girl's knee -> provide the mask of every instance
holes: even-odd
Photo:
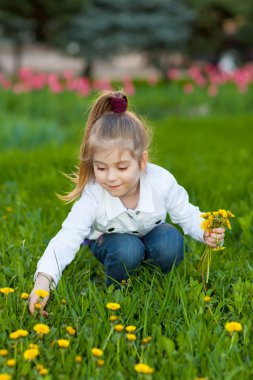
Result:
[[[119,236],[115,237],[110,243],[107,248],[106,263],[110,262],[111,263],[120,265],[124,265],[130,270],[138,265],[144,258],[144,254],[145,248],[143,244],[140,239],[135,236],[129,235],[124,235]],[[116,242],[117,239],[117,244]]]
[[[155,238],[150,240],[147,245],[148,252],[147,256],[152,264],[159,266],[163,272],[167,272],[171,270],[173,266],[177,265],[183,260],[184,254],[184,239],[181,233],[174,227],[167,224],[159,226],[158,234],[154,235]]]

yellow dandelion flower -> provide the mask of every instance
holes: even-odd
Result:
[[[14,292],[14,289],[13,288],[5,287],[3,288],[2,289],[1,287],[0,292],[6,295],[10,295],[9,294]]]
[[[0,376],[0,380],[11,380],[12,378],[13,377],[9,374],[5,373],[1,373]]]
[[[219,246],[215,248],[212,248],[213,251],[221,251],[227,248],[223,246],[224,247]]]
[[[228,210],[227,211],[228,217],[230,218],[234,218],[235,216],[233,213]]]
[[[116,303],[107,303],[106,306],[106,308],[110,310],[115,311],[119,309],[120,309],[121,305],[120,307],[120,304]]]
[[[98,359],[97,361],[97,365],[100,367],[104,366],[105,362],[103,359]]]
[[[23,299],[25,299],[25,300],[29,298],[29,294],[27,293],[22,293],[20,297]]]
[[[39,346],[37,344],[31,343],[29,344],[29,348],[34,349],[39,349]]]
[[[0,352],[0,356],[2,356],[3,357],[8,355],[8,350],[6,349],[1,349]]]
[[[23,355],[26,360],[32,360],[36,358],[39,354],[39,350],[37,349],[27,349],[24,353]]]
[[[67,332],[71,335],[75,335],[76,334],[76,330],[71,326],[67,326],[66,329]]]
[[[49,371],[47,370],[49,369],[43,368],[39,371],[39,372],[41,376],[43,376],[47,375]]]
[[[6,366],[13,367],[16,365],[16,360],[14,359],[8,359],[6,363],[8,365]]]
[[[203,299],[206,303],[210,302],[211,298],[210,296],[204,296]]]
[[[33,292],[39,297],[44,298],[48,296],[49,294],[49,292],[45,290],[38,289]]]
[[[77,355],[75,358],[75,362],[77,363],[81,363],[83,359],[81,355]]]
[[[119,319],[119,317],[115,315],[111,315],[110,317],[109,315],[109,319],[112,323],[113,322]]]
[[[61,302],[61,304],[66,304],[67,303],[66,299],[62,299]]]
[[[64,348],[65,348],[69,347],[70,341],[66,339],[58,339],[57,342],[59,347]]]
[[[146,337],[148,338],[143,338],[142,340],[142,344],[148,344],[152,339],[152,337],[150,336]]]
[[[154,371],[155,370],[148,365],[143,363],[139,363],[135,365],[134,368],[138,373],[148,374],[152,374]]]
[[[50,332],[50,328],[47,325],[43,324],[36,324],[33,328],[36,332],[37,334],[41,335],[48,334]]]
[[[40,303],[36,303],[35,306],[36,309],[41,309],[42,305]]]
[[[127,335],[127,339],[130,341],[135,341],[137,338],[135,334],[128,333]]]
[[[114,330],[119,333],[123,331],[124,330],[124,326],[121,324],[117,324],[114,326]]]
[[[132,333],[136,331],[136,326],[130,325],[125,328],[127,332]]]
[[[241,323],[237,322],[233,322],[235,321],[231,322],[227,322],[225,325],[225,328],[229,333],[237,331],[238,332],[242,331],[242,327]]]
[[[6,209],[5,210],[8,212],[13,212],[13,208],[9,206],[8,206],[4,208]]]
[[[40,371],[45,368],[44,367],[42,364],[38,363],[36,366],[36,368],[39,372]]]
[[[27,330],[20,329],[15,332],[20,336],[18,337],[25,337],[29,334]]]
[[[19,335],[16,331],[11,333],[10,332],[9,337],[11,339],[18,339],[19,337]]]
[[[199,377],[195,378],[195,380],[208,380],[208,378],[206,377]]]
[[[95,347],[91,350],[93,356],[98,357],[102,356],[103,354],[103,350]]]

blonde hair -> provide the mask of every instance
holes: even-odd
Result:
[[[127,108],[127,99],[126,94],[122,91],[103,91],[94,101],[91,106],[86,125],[85,131],[80,148],[79,161],[80,161],[77,172],[72,175],[66,175],[76,186],[73,190],[65,195],[57,195],[61,199],[68,202],[73,201],[80,196],[86,184],[90,181],[95,178],[93,167],[93,156],[96,149],[102,148],[106,149],[110,143],[120,146],[122,150],[126,149],[130,150],[131,155],[140,163],[143,152],[148,150],[151,134],[147,126],[140,120],[135,113],[128,111],[117,113],[113,112],[111,106],[111,98],[125,98]]]

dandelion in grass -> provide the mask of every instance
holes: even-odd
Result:
[[[38,296],[38,297],[43,298],[47,297],[49,294],[49,292],[45,290],[38,289],[33,292]]]
[[[28,331],[26,330],[18,329],[20,330],[17,330],[13,332],[12,331],[9,335],[9,338],[14,340],[19,338],[26,337],[28,335]]]
[[[14,292],[14,289],[13,288],[5,287],[3,288],[1,288],[0,291],[2,294],[9,295],[9,294]]]
[[[11,380],[12,378],[13,377],[9,374],[5,373],[0,373],[0,380]]]
[[[97,360],[97,364],[99,367],[103,367],[105,363],[106,362],[102,359],[99,359]]]
[[[127,340],[130,341],[135,341],[137,338],[135,334],[129,333],[127,335]]]
[[[68,304],[67,303],[66,299],[62,299],[61,302],[61,304],[66,305],[64,304]]]
[[[68,333],[69,334],[72,336],[76,334],[76,330],[71,326],[67,326],[66,329],[66,330]]]
[[[29,298],[29,294],[27,293],[22,293],[20,297],[25,300],[27,300]]]
[[[50,332],[50,328],[47,325],[43,324],[36,324],[33,328],[36,332],[38,335],[42,336],[48,334]]]
[[[84,358],[80,355],[77,355],[75,358],[75,362],[77,363],[81,363],[83,359]]]
[[[209,303],[211,301],[211,297],[209,296],[204,296],[203,298],[204,302]]]
[[[200,227],[206,232],[211,233],[213,229],[220,228],[227,228],[231,229],[231,225],[229,219],[235,217],[231,212],[227,210],[219,209],[218,211],[206,212],[200,216],[204,219]],[[209,273],[211,262],[212,256],[212,252],[222,250],[226,248],[220,245],[224,243],[216,239],[216,248],[213,248],[207,245],[201,258],[200,261],[203,283],[208,283],[209,277]]]
[[[15,367],[16,363],[16,360],[14,359],[8,359],[6,363],[7,365],[7,366],[11,367]]]
[[[68,348],[70,344],[70,341],[66,339],[58,339],[57,342],[59,347],[64,348]]]
[[[21,329],[17,330],[16,329],[16,333],[20,336],[18,337],[25,337],[29,334],[27,330]]]
[[[149,336],[147,337],[142,339],[142,344],[145,345],[146,345],[151,342],[152,338],[153,337]]]
[[[29,344],[29,348],[34,349],[39,349],[39,346],[37,344],[31,343]]]
[[[27,349],[23,354],[25,360],[34,360],[39,354],[39,350],[37,349]]]
[[[233,321],[234,322],[227,322],[225,325],[225,329],[230,333],[243,331],[241,330],[243,329],[241,323]]]
[[[110,302],[112,303],[107,303],[106,306],[106,308],[112,311],[115,311],[121,308],[120,304],[116,303],[114,303]]]
[[[109,316],[109,320],[112,322],[114,322],[119,319],[119,317],[113,314],[114,315]]]
[[[93,356],[98,357],[102,356],[103,354],[103,350],[95,347],[91,350]]]
[[[144,374],[152,374],[154,371],[155,370],[148,365],[144,363],[139,363],[135,365],[134,368],[136,372]]]
[[[49,373],[48,369],[44,368],[42,368],[39,372],[39,373],[41,376],[45,376]]]
[[[41,309],[42,305],[39,303],[35,303],[35,309]]]
[[[6,349],[0,349],[0,356],[4,357],[8,355],[8,350]]]
[[[130,325],[129,326],[125,326],[127,327],[125,328],[128,333],[134,333],[136,330],[136,326]]]
[[[15,331],[16,332],[13,332],[9,334],[9,338],[14,340],[19,338],[19,334]]]
[[[114,326],[114,330],[119,333],[123,331],[124,330],[124,326],[121,324],[117,324]]]

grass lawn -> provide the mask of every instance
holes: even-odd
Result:
[[[61,172],[71,173],[77,161],[79,146],[91,97],[83,98],[72,93],[52,94],[46,91],[15,95],[9,91],[1,92],[0,135],[1,146],[0,165],[1,178],[0,219],[1,226],[0,245],[1,266],[0,287],[11,287],[15,291],[8,295],[0,294],[0,374],[9,374],[14,379],[106,379],[117,380],[142,378],[153,379],[193,380],[200,377],[212,380],[253,379],[252,363],[253,351],[252,344],[253,270],[252,257],[253,193],[252,160],[253,114],[252,109],[253,89],[242,95],[230,84],[223,86],[216,97],[209,97],[201,88],[190,95],[184,95],[180,86],[176,84],[148,87],[139,82],[135,95],[130,97],[130,106],[145,118],[153,130],[153,144],[151,160],[171,171],[181,185],[187,189],[191,202],[199,206],[202,211],[229,209],[237,216],[232,222],[232,231],[227,231],[224,251],[214,253],[207,290],[204,291],[200,273],[197,268],[205,246],[185,236],[188,251],[180,266],[167,275],[141,267],[132,277],[129,284],[121,289],[105,288],[103,269],[86,248],[81,248],[75,259],[66,269],[57,289],[52,292],[48,305],[49,318],[28,315],[27,301],[21,298],[22,292],[31,292],[36,265],[48,242],[58,231],[71,206],[62,204],[54,194],[71,190],[71,185]],[[136,341],[127,341],[125,330],[119,334],[113,330],[116,323],[136,326]],[[23,355],[30,343],[39,344],[39,355],[33,360],[26,360]],[[104,306],[109,302],[119,303],[122,307],[114,313],[120,318],[114,324],[108,320],[112,313]],[[137,374],[133,366],[140,362],[145,363],[155,370],[152,374]],[[242,331],[229,334],[223,326],[230,321],[241,322]],[[50,326],[50,332],[42,338],[32,329],[38,322]],[[91,350],[94,346],[103,349],[104,364],[93,356]],[[11,339],[9,334],[19,329],[27,330],[29,334],[23,338]],[[57,341],[62,338],[70,340],[69,348],[60,348]],[[66,330],[71,325],[77,332],[71,336]],[[148,344],[141,341],[149,336],[153,339]],[[7,360],[15,358],[16,364],[12,367]],[[203,301],[206,295],[211,297],[209,302]],[[42,365],[47,371],[42,371],[38,364]]]

